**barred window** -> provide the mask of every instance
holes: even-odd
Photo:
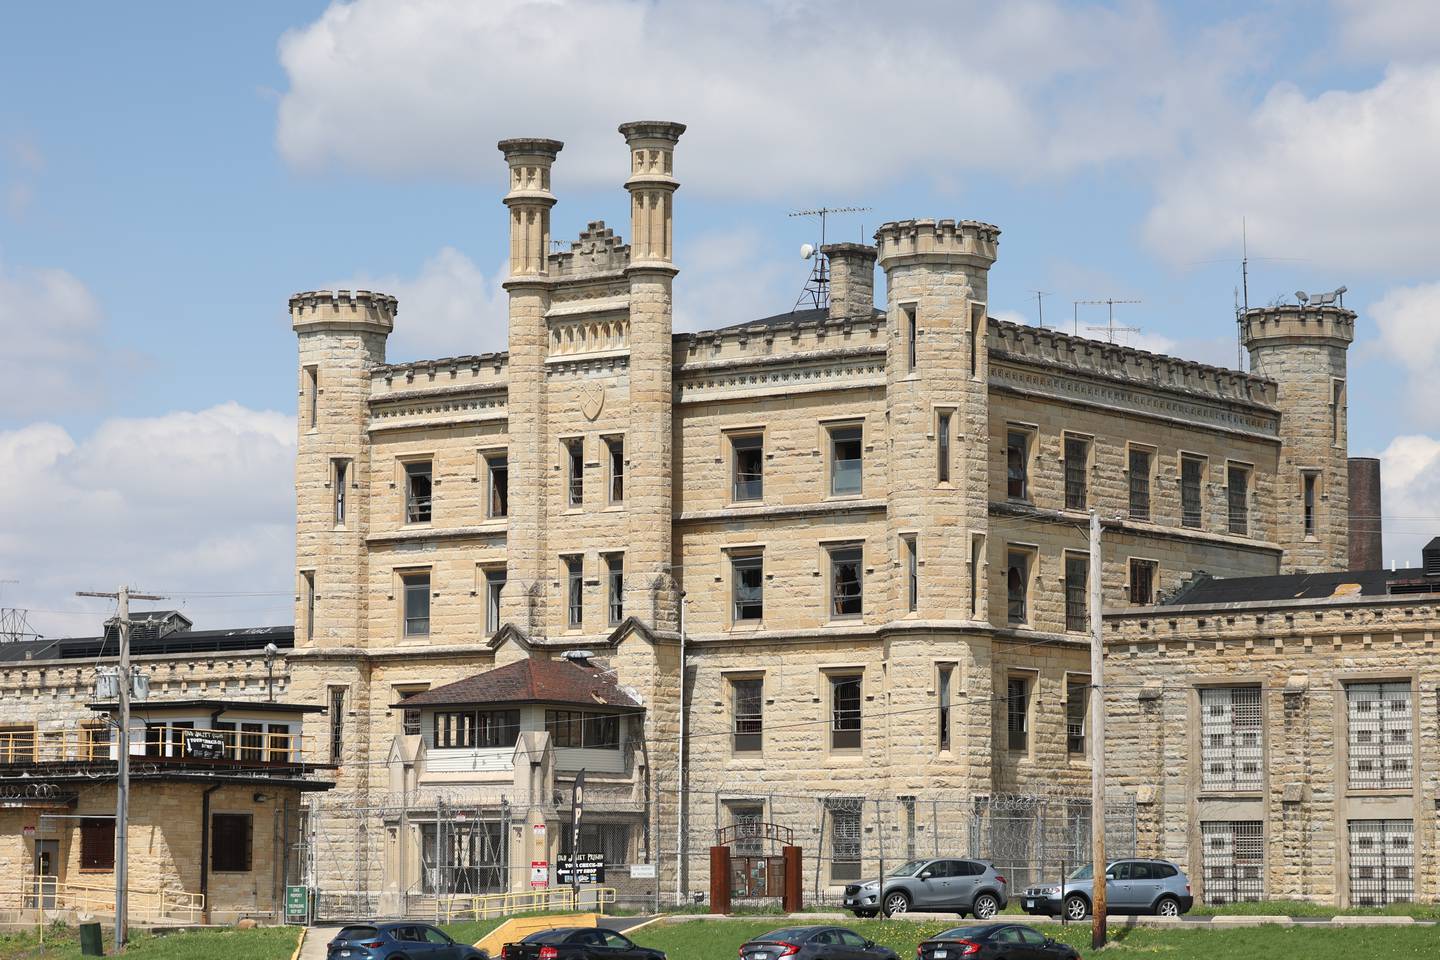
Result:
[[[762,830],[763,818],[763,807],[756,805],[735,805],[730,807],[731,821],[734,828],[735,839],[732,845],[732,854],[737,857],[759,857],[764,855],[764,843]]]
[[[1231,464],[1227,468],[1228,529],[1231,534],[1248,535],[1248,503],[1250,472],[1246,467]]]
[[[1029,747],[1029,680],[1024,677],[1011,676],[1007,683],[1007,748],[1013,751],[1026,751]]]
[[[1089,455],[1090,441],[1086,438],[1066,435],[1064,443],[1065,508],[1073,510],[1086,510],[1088,501],[1088,485],[1087,470]]]
[[[948,483],[951,478],[951,432],[952,414],[950,410],[938,412],[936,432],[937,482]]]
[[[836,749],[857,749],[861,747],[862,724],[862,679],[860,675],[839,675],[830,677],[832,722],[831,727],[831,748]]]
[[[1132,558],[1129,562],[1130,579],[1129,584],[1130,603],[1134,605],[1149,606],[1155,602],[1155,587],[1159,564],[1155,561]]]
[[[1412,708],[1410,682],[1347,683],[1349,786],[1358,789],[1409,789],[1413,783]]]
[[[1351,905],[1367,907],[1414,901],[1414,825],[1412,820],[1349,820],[1349,880]]]
[[[1089,571],[1088,558],[1082,555],[1067,554],[1065,558],[1065,616],[1066,630],[1073,632],[1084,632],[1088,630],[1088,577]]]
[[[115,839],[115,819],[108,817],[86,817],[80,821],[80,870],[85,871],[108,871],[114,869]]]
[[[1083,755],[1086,751],[1087,717],[1090,693],[1090,684],[1085,681],[1073,680],[1067,683],[1066,715],[1067,735],[1067,753]]]
[[[758,677],[746,678],[736,678],[731,681],[734,747],[735,752],[753,752],[761,750],[763,727],[763,679]]]
[[[334,459],[332,469],[334,489],[334,523],[338,526],[346,524],[348,481],[348,469],[350,461],[346,459]]]
[[[1022,430],[1009,430],[1007,434],[1006,466],[1007,472],[1007,495],[1008,499],[1029,500],[1028,473],[1030,450],[1030,433]]]
[[[329,686],[329,704],[330,762],[337,764],[343,760],[345,702],[347,686]],[[222,724],[216,723],[216,729],[222,729]],[[233,724],[227,724],[231,729],[233,729]],[[233,743],[233,736],[229,741]]]
[[[1206,687],[1200,690],[1202,788],[1208,790],[1259,791],[1263,782],[1263,756],[1261,692],[1259,687]]]
[[[580,628],[583,622],[583,573],[582,558],[576,554],[562,558],[566,569],[567,613],[567,625],[571,628]]]
[[[940,750],[949,750],[951,743],[951,683],[954,670],[952,666],[946,665],[940,667],[938,671],[937,693],[938,711],[938,738]]]
[[[1007,550],[1007,621],[1012,624],[1024,624],[1028,622],[1028,594],[1031,556],[1026,550]]]
[[[624,438],[617,436],[605,438],[605,445],[608,453],[609,465],[609,482],[608,499],[611,504],[623,503],[625,497],[624,488],[625,469]]]
[[[851,798],[830,798],[825,800],[826,812],[830,820],[830,857],[831,863],[830,878],[832,882],[842,882],[860,879],[861,872],[861,837],[863,800],[857,797]]]
[[[1150,520],[1151,480],[1151,453],[1146,450],[1131,447],[1128,458],[1129,515],[1130,519]]]
[[[1205,462],[1202,458],[1193,456],[1181,456],[1181,500],[1182,526],[1193,528],[1201,528],[1203,519],[1202,500],[1202,481]]]
[[[1201,821],[1202,842],[1203,888],[1205,901],[1209,905],[1261,901],[1265,897],[1263,823],[1259,821]]]
[[[1315,537],[1317,525],[1316,521],[1318,473],[1306,470],[1302,475],[1303,525],[1305,537]]]
[[[606,555],[607,579],[607,600],[609,624],[613,626],[624,621],[624,554],[615,553]]]

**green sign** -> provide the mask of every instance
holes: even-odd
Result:
[[[308,918],[309,889],[305,886],[285,886],[285,910],[287,918],[298,918],[303,920]]]

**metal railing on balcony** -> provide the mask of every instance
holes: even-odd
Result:
[[[131,758],[144,758],[147,762],[215,766],[279,766],[288,767],[322,764],[325,758],[308,756],[312,752],[306,738],[298,732],[236,729],[211,729],[155,724],[144,729],[132,728],[129,744]],[[96,726],[72,731],[18,732],[0,731],[0,767],[111,761],[117,757],[116,730]]]

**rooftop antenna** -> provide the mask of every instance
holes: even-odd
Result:
[[[1114,304],[1138,304],[1144,301],[1137,299],[1127,299],[1105,298],[1103,299],[1083,299],[1074,301],[1076,335],[1078,335],[1078,305],[1108,305],[1108,323],[1104,326],[1087,326],[1087,330],[1099,332],[1107,332],[1109,342],[1115,343],[1115,332],[1127,332],[1140,333],[1142,328],[1135,326],[1116,326],[1114,322]]]
[[[1043,316],[1043,296],[1051,294],[1049,291],[1034,290],[1030,291],[1035,294],[1037,302],[1038,324],[1042,328],[1044,327]]]
[[[823,309],[829,307],[829,281],[828,260],[820,251],[825,247],[827,218],[830,214],[842,214],[866,212],[872,209],[868,207],[843,207],[837,208],[821,207],[815,209],[792,211],[788,217],[818,217],[820,228],[819,244],[803,244],[800,251],[802,259],[814,261],[810,275],[792,310],[794,312],[800,309],[802,303],[809,301],[813,309]]]
[[[0,643],[41,639],[40,634],[34,630],[28,622],[28,611],[24,609],[0,607]],[[0,580],[0,593],[2,593],[5,584],[17,584],[21,581],[11,579]]]

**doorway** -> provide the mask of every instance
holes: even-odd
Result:
[[[33,887],[30,892],[31,906],[40,909],[55,909],[59,865],[59,841],[52,839],[36,839],[34,843],[33,878]]]

